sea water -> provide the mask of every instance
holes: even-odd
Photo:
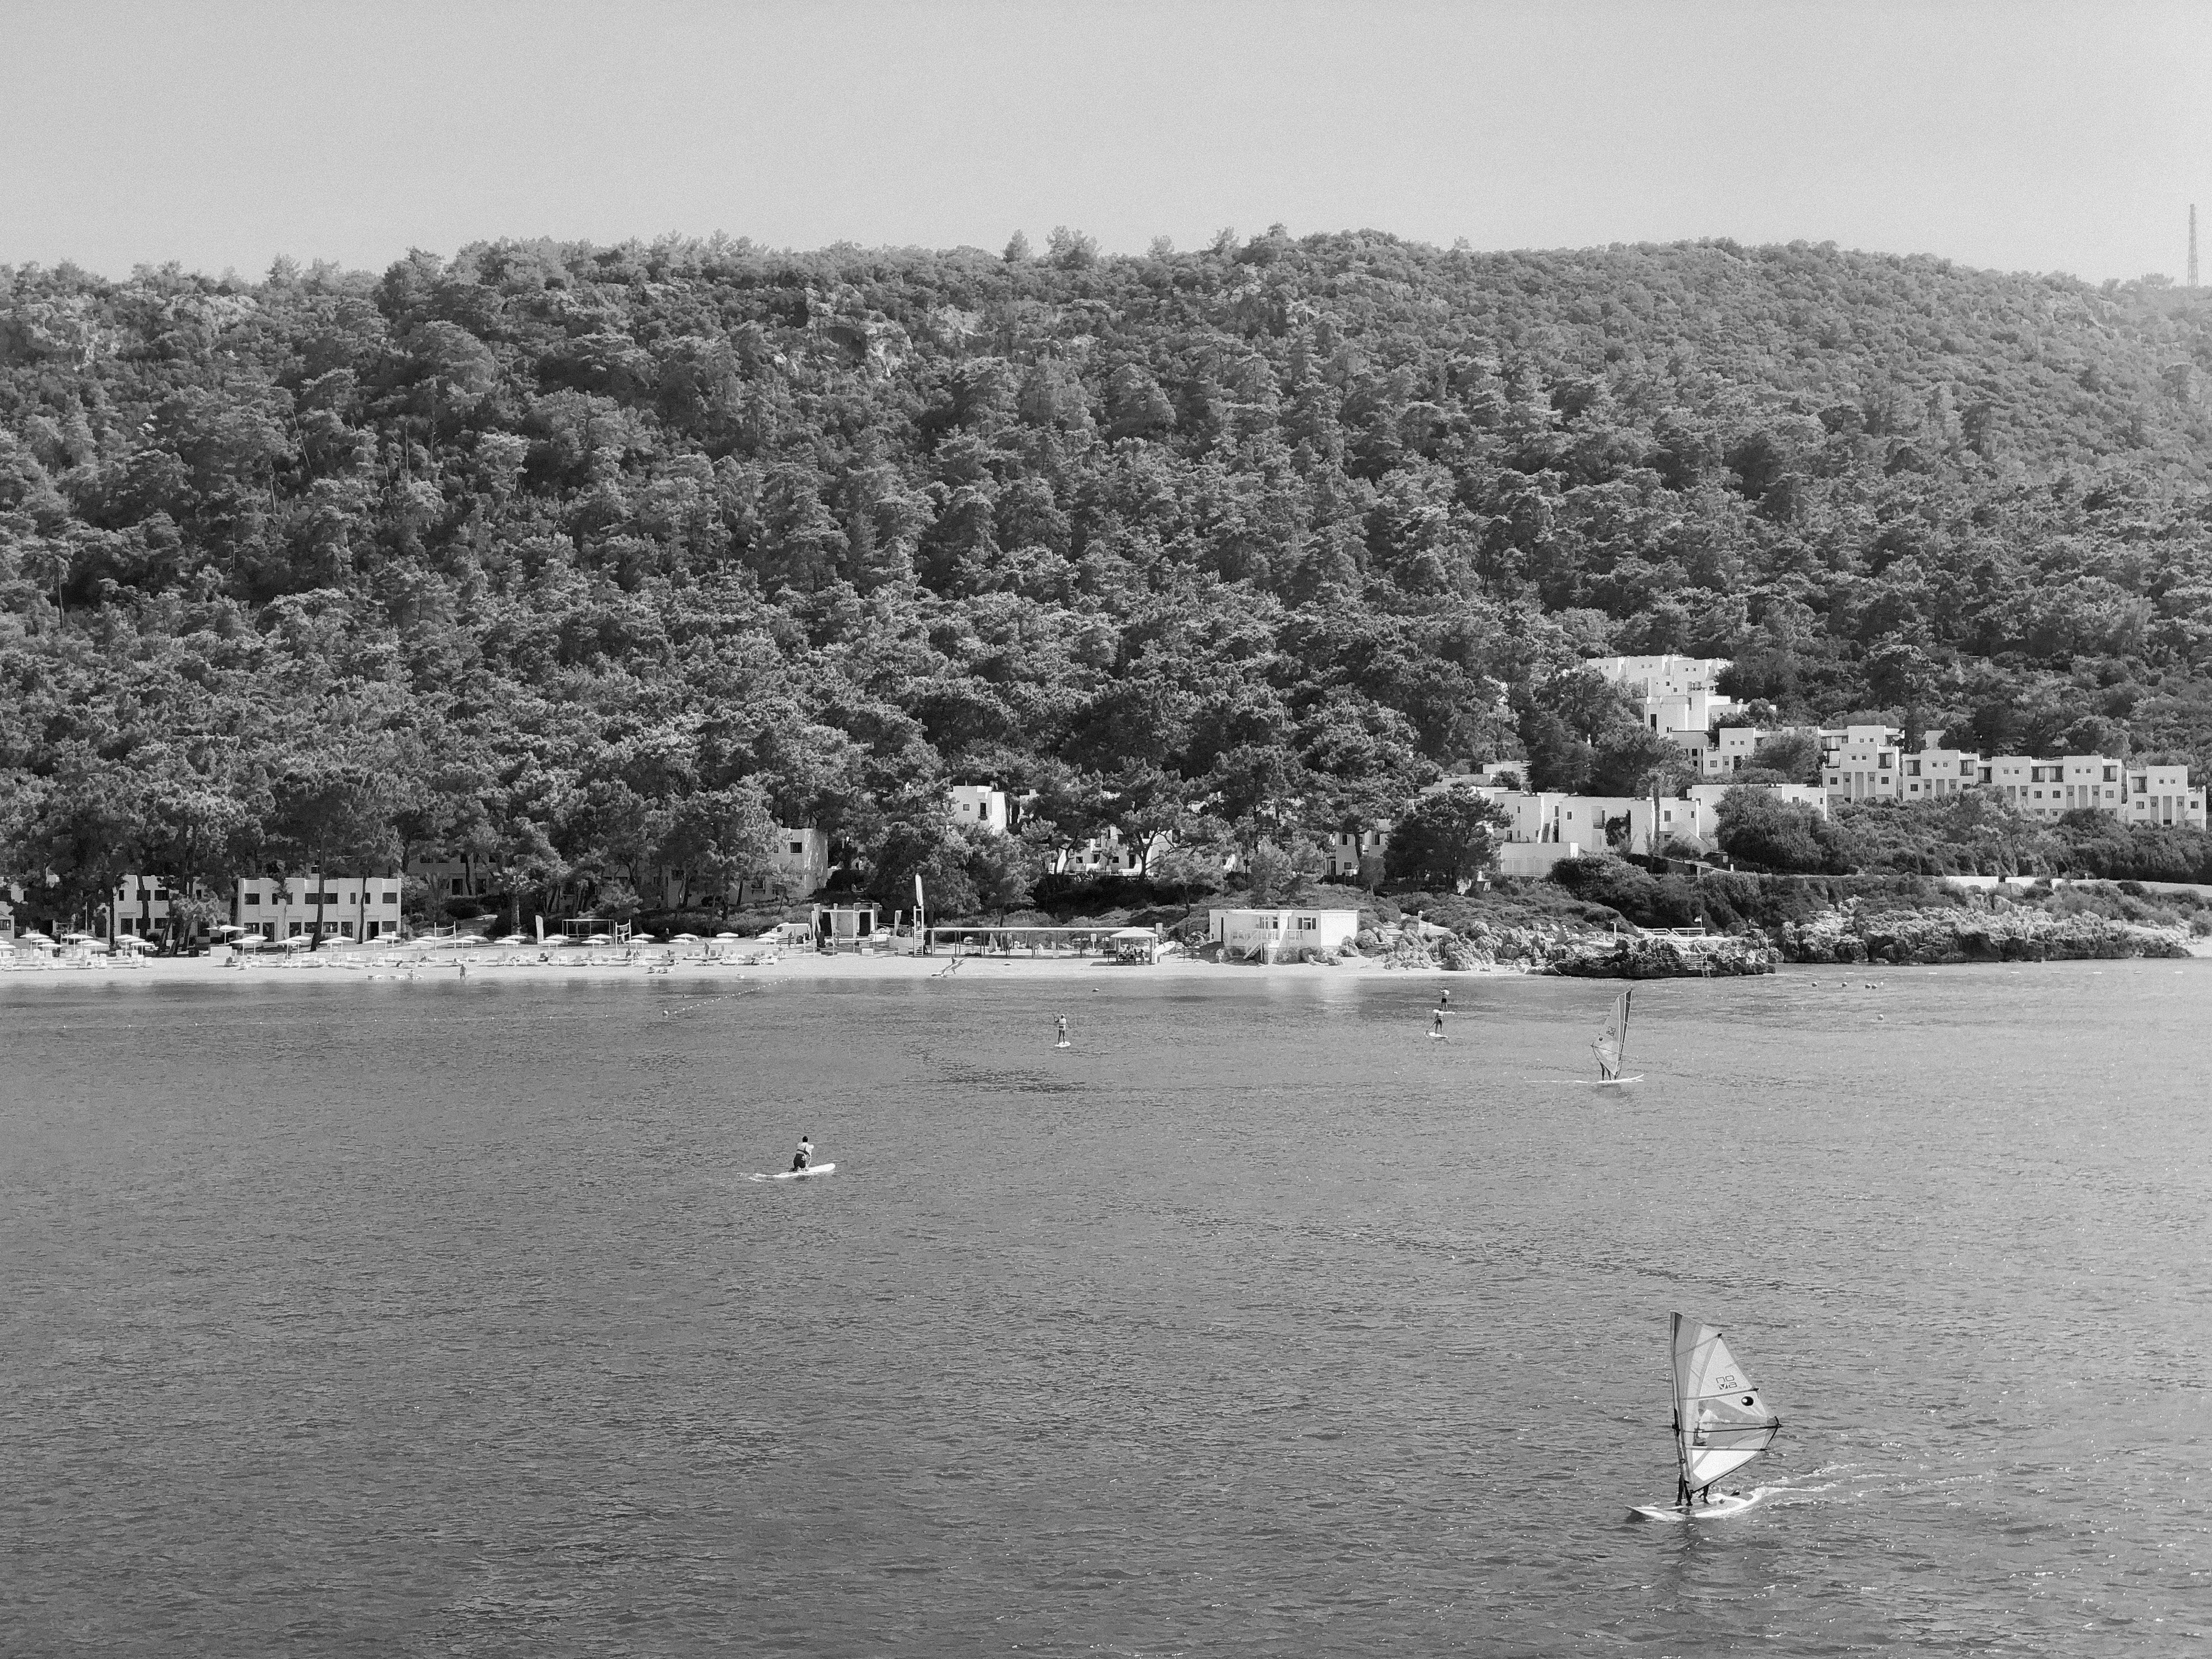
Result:
[[[1504,978],[1097,975],[889,984],[271,981],[181,987],[0,981],[0,1645],[8,1654],[1115,1654],[2144,1652],[2196,1644],[2209,1626],[2208,963],[1785,973],[1780,977],[1638,987],[1626,1091],[1590,1090],[1589,1044],[1619,986]],[[1773,1455],[1729,1484],[1772,1490],[1742,1519],[1679,1526],[1630,1522],[1629,1506],[1671,1498],[1667,1316],[1720,1323],[1785,1425]],[[769,1183],[805,1132],[836,1176]],[[1447,983],[1449,1041],[1424,1035]]]

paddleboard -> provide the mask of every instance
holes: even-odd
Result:
[[[1747,1494],[1728,1494],[1686,1510],[1671,1505],[1633,1506],[1630,1511],[1633,1517],[1667,1522],[1734,1518],[1751,1509],[1771,1488],[1760,1487]]]
[[[763,1180],[787,1181],[807,1178],[811,1176],[829,1175],[836,1170],[836,1165],[833,1163],[815,1165],[805,1170],[789,1170],[770,1174],[754,1173],[750,1178],[757,1181]]]
[[[1072,1042],[1064,1041],[1057,1042],[1054,1046],[1056,1049],[1065,1050],[1072,1048]]]
[[[1579,1086],[1601,1087],[1616,1086],[1644,1081],[1644,1074],[1634,1074],[1630,1076],[1596,1079],[1576,1079]]]

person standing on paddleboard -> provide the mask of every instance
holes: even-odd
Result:
[[[1056,1045],[1064,1048],[1068,1046],[1068,1021],[1064,1014],[1056,1018]]]
[[[811,1139],[803,1133],[792,1165],[793,1171],[801,1171],[809,1168],[812,1161],[814,1151]]]

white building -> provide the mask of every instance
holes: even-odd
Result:
[[[1002,833],[1010,829],[1009,798],[1004,790],[988,785],[954,785],[948,792],[948,801],[954,822],[963,827],[978,825]]]
[[[1303,950],[1337,951],[1351,942],[1358,933],[1358,913],[1356,909],[1210,909],[1208,939],[1222,945],[1224,957],[1272,963]]]
[[[319,918],[323,938],[372,939],[396,936],[401,930],[401,878],[396,875],[372,877],[327,876],[305,872],[287,877],[257,876],[240,878],[232,898],[231,921],[251,933],[271,940],[313,936]]]
[[[1981,763],[1977,752],[1939,747],[1932,740],[1917,753],[1903,756],[1903,799],[1908,802],[1948,797],[1980,787]]]
[[[1116,827],[1108,826],[1080,843],[1060,847],[1049,855],[1046,866],[1051,873],[1088,878],[1122,877],[1139,874],[1150,868],[1150,862],[1172,844],[1172,837],[1164,832],[1155,835],[1145,847],[1126,840]]]
[[[123,876],[112,896],[110,907],[111,934],[149,937],[170,933],[173,902],[177,896],[167,878],[129,874]],[[188,924],[188,933],[197,934],[205,924]],[[198,896],[210,896],[204,887],[197,889]]]
[[[1821,764],[1823,785],[1831,802],[1903,799],[1900,784],[1903,777],[1901,734],[1895,728],[1876,726],[1853,726],[1821,732],[1824,750]]]
[[[1588,659],[1586,665],[1604,678],[1638,696],[1647,697],[1715,692],[1719,676],[1731,665],[1730,659],[1695,658],[1666,653],[1662,655],[1608,657]]]
[[[1640,700],[1643,721],[1650,731],[1664,735],[1683,732],[1705,733],[1715,721],[1734,714],[1741,705],[1717,691],[1717,678],[1729,665],[1729,660],[1668,655],[1591,659],[1586,665]]]
[[[827,831],[811,826],[777,826],[773,861],[777,878],[796,896],[810,896],[827,884],[832,869],[830,860],[830,840]]]
[[[2190,787],[2186,766],[2144,766],[2126,768],[2124,776],[2125,821],[2131,824],[2205,829],[2207,825],[2206,794],[2203,788]]]
[[[1334,879],[1357,879],[1360,874],[1364,860],[1374,860],[1378,865],[1387,854],[1390,825],[1380,824],[1358,831],[1335,830],[1327,838],[1328,874]]]

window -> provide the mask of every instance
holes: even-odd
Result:
[[[383,902],[388,905],[396,905],[398,902],[398,894],[395,891],[387,891],[383,896]]]
[[[245,905],[251,906],[258,906],[261,902],[261,896],[258,893],[249,891],[242,894],[242,901]]]
[[[790,854],[793,855],[804,855],[804,844],[800,842],[793,842],[788,844]]]
[[[301,922],[295,921],[289,924],[288,937],[299,937],[304,929]]]
[[[450,879],[449,889],[451,895],[465,895],[465,878],[454,877]]]

